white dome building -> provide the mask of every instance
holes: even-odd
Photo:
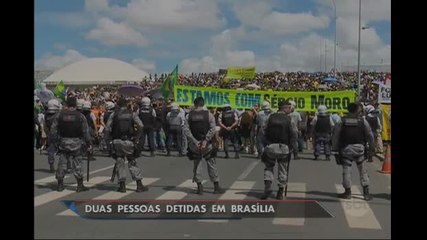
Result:
[[[145,77],[149,78],[149,74],[128,63],[119,60],[108,58],[89,58],[76,62],[56,71],[44,80],[42,81],[48,85],[55,85],[62,80],[66,86],[79,85],[98,85],[119,84],[123,84],[131,82],[141,82]]]

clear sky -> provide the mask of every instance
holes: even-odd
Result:
[[[334,65],[335,28],[337,35],[336,64],[338,69],[343,65],[357,65],[359,0],[335,0],[337,17],[335,22],[334,1],[330,0],[129,0],[35,0],[35,66],[36,70],[55,70],[84,58],[99,57],[115,58],[132,64],[150,73],[170,72],[178,63],[180,72],[216,72],[220,68],[231,66],[256,66],[257,71],[324,71],[326,54],[326,67],[329,71]],[[365,29],[361,31],[361,65],[390,64],[391,40],[391,0],[362,0],[361,23]]]

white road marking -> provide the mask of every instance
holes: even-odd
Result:
[[[288,186],[288,197],[305,199],[306,195],[306,183],[289,183]],[[274,225],[280,225],[299,226],[304,226],[305,224],[305,218],[273,218],[272,223]]]
[[[245,179],[256,166],[259,162],[262,162],[259,160],[252,162],[241,174],[238,178],[239,182],[240,181],[246,180]]]
[[[56,182],[56,177],[54,176],[51,176],[47,177],[40,179],[34,181],[35,185],[45,185],[49,183]],[[107,170],[114,167],[114,165],[112,165],[99,169],[95,170],[90,172],[90,175]],[[71,174],[67,175],[63,178],[65,179],[73,175]]]
[[[66,196],[77,192],[73,191],[70,190],[66,189],[65,189],[65,190],[61,192],[53,191],[37,196],[34,201],[34,206],[37,207],[47,203]],[[89,183],[85,183],[86,187],[91,187],[102,182],[106,181],[110,178],[109,177],[101,176],[91,178]],[[77,185],[78,184],[74,184],[70,186],[76,187]]]
[[[346,219],[348,224],[350,228],[371,229],[383,229],[375,216],[375,215],[369,205],[365,200],[356,197],[353,195],[362,195],[359,189],[356,185],[352,185],[352,190],[351,188],[353,196],[352,199],[340,199],[342,206],[344,210]],[[337,184],[335,185],[337,192],[344,192],[342,185]]]

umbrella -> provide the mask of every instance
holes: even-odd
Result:
[[[51,99],[54,98],[54,95],[52,91],[48,89],[38,90],[37,88],[36,92],[36,96],[40,99],[41,102],[45,104],[46,103]]]
[[[118,89],[118,93],[121,95],[129,97],[138,96],[143,94],[144,90],[143,88],[138,85],[124,85]]]
[[[337,82],[337,79],[336,78],[328,77],[326,78],[324,78],[323,81],[326,82]]]
[[[50,99],[54,98],[54,95],[52,91],[48,89],[47,88],[45,83],[41,83],[40,86],[40,88],[35,90],[34,92],[35,94],[40,100],[43,104],[47,103]]]

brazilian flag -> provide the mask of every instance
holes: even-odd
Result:
[[[163,83],[161,87],[161,91],[162,95],[163,96],[165,101],[167,100],[171,93],[173,93],[173,91],[174,87],[177,82],[178,76],[178,65],[176,65],[175,69],[169,74]]]
[[[64,84],[62,80],[61,80],[53,90],[54,95],[59,98],[63,100],[64,102],[65,100],[65,98],[67,90],[66,89]]]

